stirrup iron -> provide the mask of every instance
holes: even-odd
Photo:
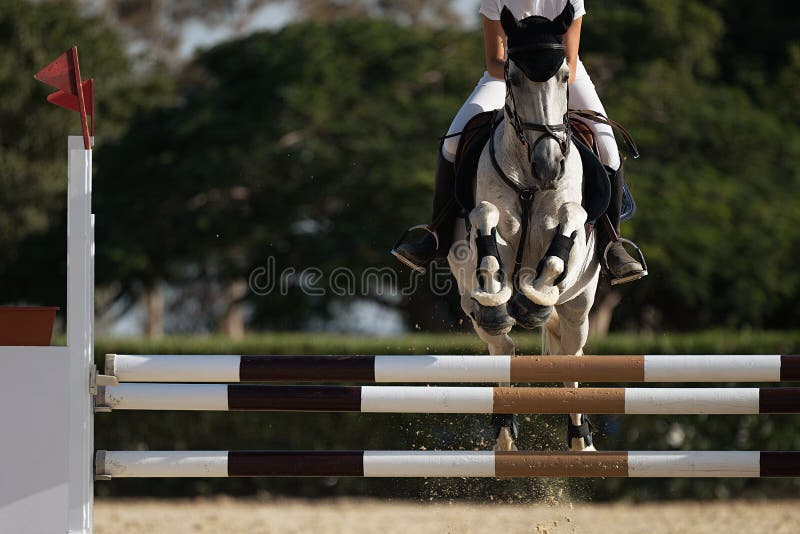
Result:
[[[436,250],[438,251],[440,242],[439,241],[438,233],[427,224],[418,224],[410,227],[406,229],[399,239],[395,242],[392,248],[393,253],[403,243],[409,234],[415,231],[420,230],[424,230],[428,233],[434,237]]]
[[[613,286],[619,285],[638,280],[645,277],[649,274],[647,264],[642,251],[634,242],[628,239],[620,237],[616,237],[618,238],[609,242],[604,249],[602,259],[603,267],[607,273],[611,273],[608,261],[608,254],[612,246],[618,242],[631,246],[634,250],[643,269],[642,272],[619,278],[610,278],[610,284]]]

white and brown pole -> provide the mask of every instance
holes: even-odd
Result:
[[[800,452],[716,451],[632,451],[575,453],[563,452],[425,451],[97,451],[95,460],[97,477],[103,479],[120,478],[175,477],[501,477],[714,477],[800,477]]]
[[[122,355],[110,354],[106,356],[105,373],[116,377],[123,382],[210,382],[225,383],[248,382],[329,382],[392,383],[461,383],[585,382],[758,382],[800,381],[800,355],[650,355],[628,356],[473,356],[448,355],[294,356],[158,355]]]
[[[289,386],[234,384],[192,384],[122,383],[116,386],[98,388],[97,405],[113,410],[275,411],[316,412],[417,413],[519,413],[556,414],[573,413],[602,414],[763,414],[800,413],[800,388],[660,388],[462,387],[390,386]]]

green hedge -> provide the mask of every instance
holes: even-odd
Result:
[[[482,354],[486,352],[486,346],[473,333],[455,334],[416,334],[392,337],[363,337],[333,334],[292,332],[250,335],[244,340],[235,342],[223,337],[189,337],[175,336],[157,340],[131,338],[97,339],[96,354],[101,355],[107,353],[240,354]],[[800,331],[712,331],[676,334],[613,334],[601,339],[590,339],[585,352],[597,354],[733,354],[788,353],[799,350],[800,344]],[[541,337],[537,334],[514,334],[519,354],[539,354]]]
[[[242,449],[490,449],[492,438],[487,416],[401,414],[122,412],[96,416],[96,448],[101,449],[190,449],[211,450]],[[561,495],[581,499],[661,499],[792,496],[800,490],[800,480],[687,479],[599,480],[300,479],[207,479],[121,480],[97,484],[98,496],[185,496],[224,493],[243,495],[267,493],[313,496],[370,495],[404,498],[454,498],[520,500],[550,498]],[[609,450],[800,450],[800,416],[618,416],[594,417],[598,448]],[[167,354],[194,353],[270,354],[481,353],[484,347],[471,335],[413,335],[390,338],[364,338],[334,335],[293,333],[251,336],[241,343],[218,338],[168,338],[163,340],[103,339],[96,343],[98,365],[106,352]],[[712,332],[686,335],[614,336],[590,343],[587,353],[793,353],[800,347],[800,332]],[[520,449],[559,449],[564,446],[565,416],[523,416]],[[516,336],[524,353],[538,353],[538,336]]]

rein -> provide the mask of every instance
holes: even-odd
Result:
[[[610,126],[611,128],[620,133],[633,158],[638,159],[640,154],[633,138],[629,131],[618,122],[602,114],[592,110],[582,109],[577,110],[568,110],[568,118],[586,119]]]

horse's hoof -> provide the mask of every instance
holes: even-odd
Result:
[[[474,315],[475,320],[479,327],[491,335],[495,336],[509,333],[515,323],[514,318],[509,315],[507,309],[506,303],[500,305],[491,307],[478,305]]]
[[[596,448],[591,444],[587,445],[584,440],[585,439],[577,438],[572,440],[572,443],[570,447],[570,451],[575,452],[597,452]]]
[[[509,304],[509,313],[515,320],[517,324],[527,329],[531,329],[539,327],[546,323],[553,311],[553,306],[544,306],[533,302],[521,293],[517,292],[514,295]]]
[[[504,426],[499,430],[493,450],[496,451],[514,451],[518,450],[515,443],[512,430],[508,427]]]

